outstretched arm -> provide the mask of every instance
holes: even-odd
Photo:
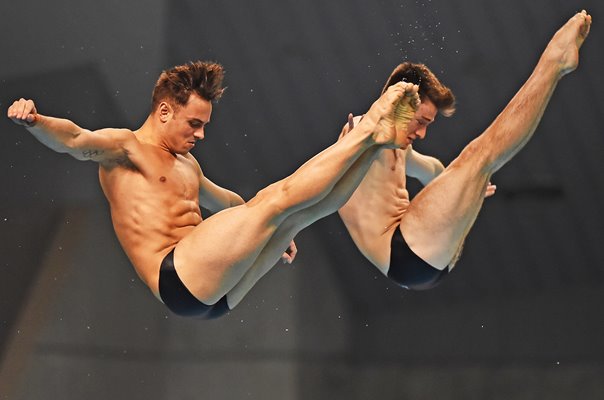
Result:
[[[14,102],[12,106],[8,108],[7,116],[15,123],[23,126],[42,143],[56,152],[69,154],[79,160],[90,160],[101,162],[122,158],[127,155],[126,147],[128,143],[132,143],[136,141],[132,132],[125,129],[103,129],[96,131],[91,131],[80,127],[70,120],[46,116],[39,114],[32,100],[21,99]]]

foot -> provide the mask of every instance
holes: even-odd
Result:
[[[405,139],[407,132],[407,126],[412,119],[420,103],[418,92],[418,86],[410,83],[400,82],[389,87],[385,93],[373,104],[358,125],[362,130],[363,126],[373,132],[371,137],[377,145],[381,145],[387,148],[399,148],[405,144]]]
[[[564,76],[577,68],[579,60],[579,50],[589,33],[590,27],[592,20],[591,16],[585,10],[576,14],[564,25],[558,30],[551,40],[544,52],[544,57],[548,57],[558,63],[560,70],[560,76]]]

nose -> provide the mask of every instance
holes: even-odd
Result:
[[[203,127],[194,132],[194,137],[199,140],[200,140],[204,139],[205,135],[205,131]]]
[[[417,130],[416,130],[415,134],[418,138],[423,139],[425,138],[426,132],[426,127],[422,127]]]

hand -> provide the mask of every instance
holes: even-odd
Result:
[[[21,98],[21,99],[16,101],[10,106],[8,110],[7,115],[13,122],[19,125],[28,126],[34,126],[38,119],[38,115],[33,101]]]
[[[291,264],[294,260],[296,256],[297,252],[297,248],[295,242],[292,240],[288,248],[283,254],[281,257],[282,262],[285,264]]]
[[[497,187],[496,185],[493,185],[490,181],[487,185],[484,197],[487,198],[492,196],[495,194]]]

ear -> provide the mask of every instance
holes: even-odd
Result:
[[[159,104],[157,111],[160,121],[164,123],[167,122],[170,117],[173,113],[173,108],[168,103],[164,101]]]

